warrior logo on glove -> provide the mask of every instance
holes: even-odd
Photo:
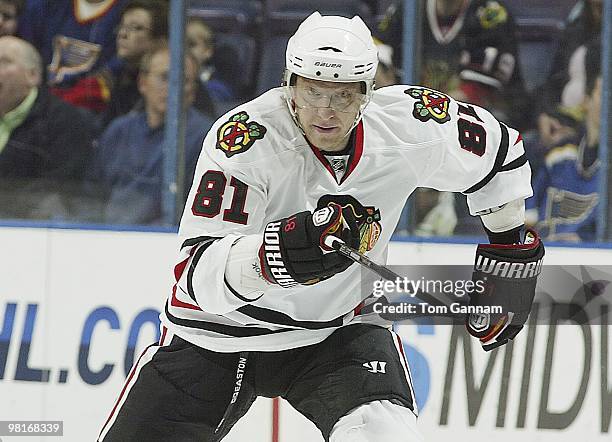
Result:
[[[318,227],[323,225],[329,223],[333,214],[334,214],[334,210],[330,207],[325,207],[320,209],[313,213],[313,221],[314,225]]]
[[[469,323],[469,328],[475,332],[480,333],[486,330],[490,325],[490,314],[482,314],[474,313],[469,315],[468,319]]]
[[[319,209],[313,213],[307,211],[301,212],[287,218],[268,223],[264,231],[263,242],[260,248],[259,257],[263,275],[269,282],[277,284],[284,288],[289,288],[298,284],[309,285],[326,279],[345,270],[352,264],[350,260],[324,244],[326,236],[333,235],[341,239],[348,245],[355,248],[359,246],[359,228],[352,211],[332,202],[327,206]]]
[[[470,314],[466,319],[466,326],[469,333],[480,340],[483,349],[487,351],[505,344],[516,336],[523,327],[528,318],[535,294],[537,278],[541,271],[544,252],[544,247],[536,231],[528,230],[523,244],[480,244],[477,249],[474,271],[472,278],[474,282],[485,282],[485,291],[481,293],[473,292],[470,299],[470,306],[498,306],[502,308],[502,313]]]

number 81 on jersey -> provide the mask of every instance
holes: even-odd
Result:
[[[201,216],[209,218],[213,218],[220,214],[227,183],[227,180],[223,172],[215,170],[209,170],[203,174],[196,194],[192,206],[192,213],[196,216]],[[245,203],[248,190],[248,185],[236,178],[232,176],[229,184],[233,189],[233,193],[230,208],[223,210],[223,220],[239,224],[247,224],[248,218],[248,214],[244,212]]]

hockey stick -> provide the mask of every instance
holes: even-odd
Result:
[[[387,280],[395,282],[405,279],[387,267],[374,262],[357,250],[347,245],[340,239],[331,235],[325,236],[324,244],[329,247],[337,251],[341,254],[355,262],[372,271]],[[449,308],[452,303],[448,300],[432,294],[419,290],[414,293],[415,297],[426,303],[434,305],[440,305]]]

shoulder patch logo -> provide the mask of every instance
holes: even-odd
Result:
[[[263,138],[266,132],[266,128],[262,125],[254,121],[249,122],[249,117],[246,112],[242,111],[231,116],[229,120],[222,125],[218,130],[216,148],[222,150],[228,158],[236,154],[242,153],[246,151],[253,145],[255,141]]]
[[[418,100],[415,104],[413,110],[413,116],[417,119],[423,122],[429,121],[430,119],[441,124],[451,120],[448,111],[450,101],[449,97],[439,92],[426,88],[409,88],[403,92]]]

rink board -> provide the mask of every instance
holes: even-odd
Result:
[[[178,246],[174,234],[14,228],[0,228],[0,271],[0,420],[64,420],[64,438],[68,441],[93,441],[107,416],[130,367],[143,348],[158,338],[158,314],[171,285],[171,270]],[[420,426],[428,441],[451,440],[460,442],[492,437],[498,442],[533,441],[610,441],[610,421],[612,409],[612,346],[609,326],[536,326],[523,331],[513,346],[489,355],[482,352],[475,341],[468,339],[461,328],[414,324],[398,326],[411,367],[420,409]],[[309,442],[321,440],[314,426],[281,400],[277,419],[273,419],[273,401],[260,399],[227,438],[231,442]],[[465,264],[472,261],[474,246],[454,244],[417,244],[396,242],[390,248],[390,263],[430,263]],[[547,264],[612,264],[612,249],[548,248]],[[25,437],[19,440],[53,440],[48,438]]]

